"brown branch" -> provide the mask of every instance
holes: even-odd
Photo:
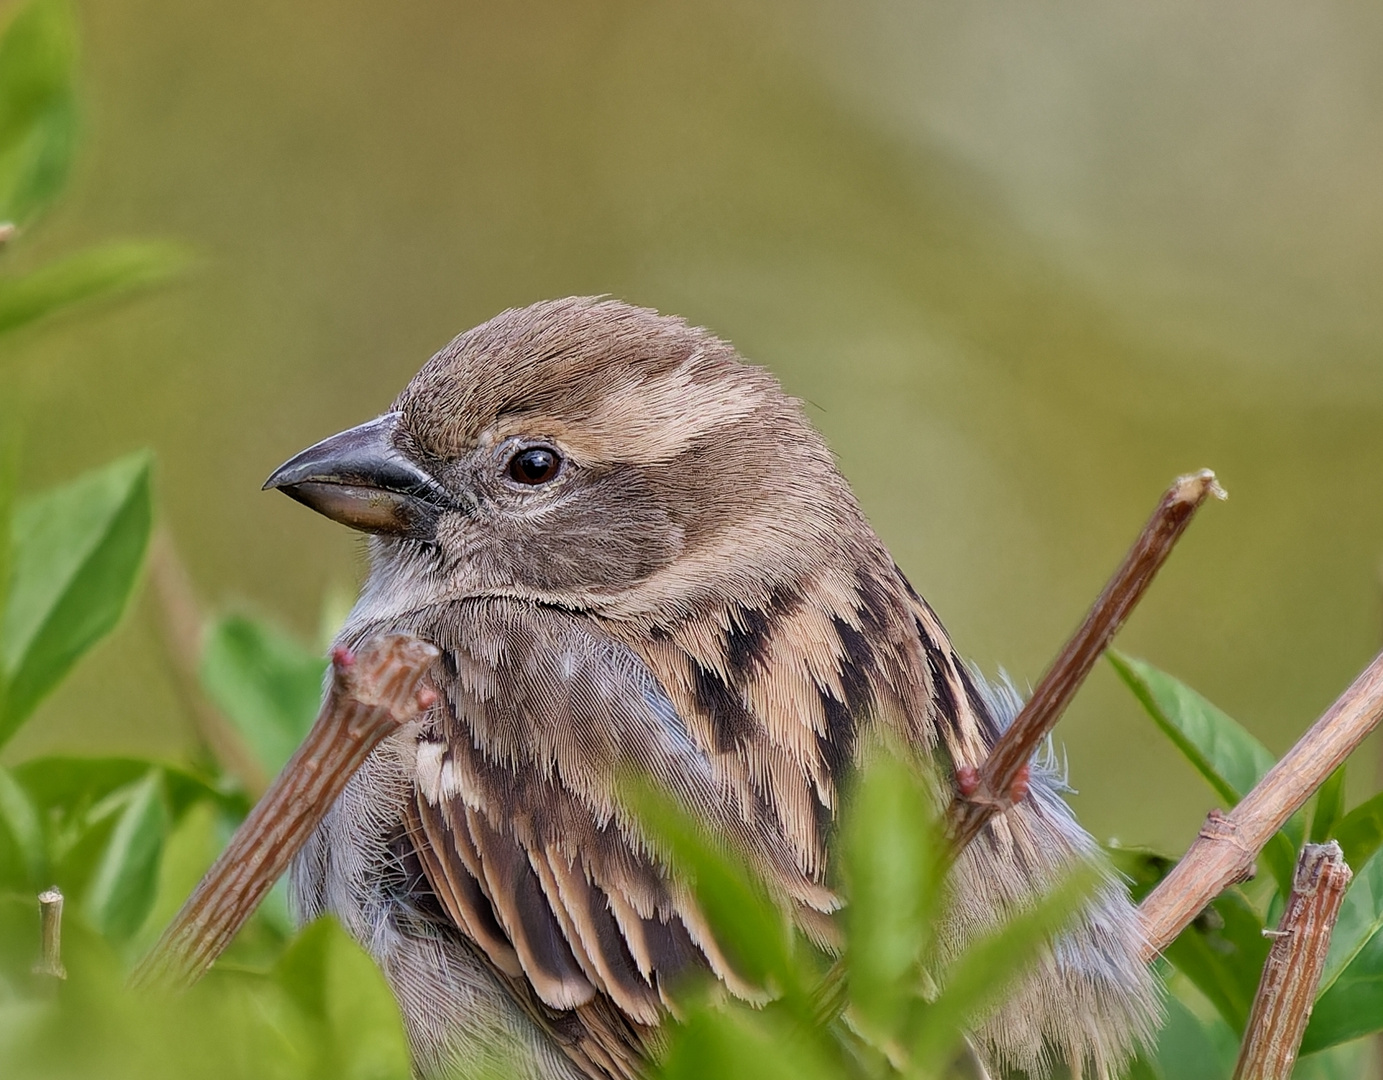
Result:
[[[1352,874],[1338,845],[1333,841],[1323,845],[1305,844],[1298,860],[1293,889],[1280,922],[1258,986],[1233,1080],[1289,1080],[1328,953],[1332,931]]]
[[[1056,723],[1102,653],[1146,591],[1201,504],[1210,494],[1222,499],[1226,496],[1209,469],[1179,478],[1166,492],[1131,549],[1077,630],[1039,682],[1037,688],[1008,729],[1004,732],[979,770],[957,777],[959,790],[948,810],[948,830],[954,853],[963,849],[995,814],[1008,810],[1026,794],[1028,763]]]
[[[180,988],[196,982],[230,943],[374,747],[435,702],[436,692],[420,683],[439,653],[433,646],[412,637],[397,635],[373,639],[357,656],[342,647],[333,654],[333,682],[319,717],[299,749],[232,838],[229,844],[131,978],[135,986],[158,984]]]
[[[1140,909],[1147,943],[1144,959],[1149,961],[1175,938],[1223,888],[1252,876],[1255,858],[1270,839],[1344,761],[1383,718],[1383,654],[1379,655],[1347,690],[1229,814],[1212,810],[1197,839],[1179,863],[1144,901]]]
[[[64,896],[56,886],[39,894],[41,947],[41,960],[33,969],[34,974],[62,980],[67,978],[67,972],[61,960],[61,930]]]
[[[199,669],[204,642],[206,619],[188,571],[168,530],[161,526],[154,532],[149,553],[149,575],[157,605],[160,634],[173,676],[175,690],[192,720],[198,740],[223,768],[235,778],[253,799],[263,794],[269,779],[262,766],[237,730],[207,698],[201,687]]]

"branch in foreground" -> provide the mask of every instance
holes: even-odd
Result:
[[[435,647],[416,638],[398,635],[374,639],[357,656],[342,647],[333,653],[333,683],[319,717],[303,743],[233,837],[227,847],[132,976],[133,986],[163,985],[180,989],[196,982],[226,948],[324,816],[366,757],[382,740],[435,703],[437,692],[420,684],[426,672],[439,655]]]
[[[1196,512],[1209,495],[1226,498],[1210,469],[1179,478],[1166,492],[1131,549],[1090,610],[1085,619],[1042,678],[1030,699],[995,745],[980,770],[957,777],[959,790],[948,810],[948,830],[954,852],[959,852],[979,833],[991,817],[1012,807],[1026,792],[1028,762],[1046,738],[1108,644],[1144,594]]]
[[[1294,884],[1260,980],[1233,1080],[1289,1080],[1328,953],[1332,931],[1352,874],[1338,845],[1333,841],[1323,845],[1305,844],[1298,860]]]
[[[1225,888],[1252,875],[1255,858],[1275,832],[1296,812],[1383,719],[1383,654],[1379,655],[1318,721],[1237,805],[1229,815],[1213,810],[1186,855],[1140,906],[1147,945],[1144,959],[1149,961],[1176,938],[1207,904]]]

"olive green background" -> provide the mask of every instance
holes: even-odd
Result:
[[[453,3],[320,0],[90,0],[81,4],[86,139],[72,191],[13,257],[25,266],[98,239],[125,235],[183,239],[198,254],[195,272],[162,293],[32,331],[9,345],[29,414],[23,486],[35,490],[136,446],[157,450],[160,507],[207,602],[271,615],[306,637],[316,633],[324,595],[354,588],[363,550],[354,536],[258,485],[279,462],[309,442],[377,414],[433,349],[504,307],[570,293],[606,293],[688,316],[730,338],[808,403],[882,536],[969,656],[1030,683],[1078,619],[1169,480],[1192,467],[1214,466],[1232,498],[1206,509],[1119,644],[1190,681],[1280,751],[1343,688],[1383,641],[1383,500],[1383,6],[1363,3],[929,3],[876,0]],[[1060,729],[1080,812],[1099,835],[1183,848],[1212,799],[1102,665]],[[190,744],[146,598],[9,748],[7,760],[50,748],[178,754]],[[1365,748],[1351,787],[1376,787],[1378,748]]]

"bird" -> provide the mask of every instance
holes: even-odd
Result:
[[[842,900],[831,871],[834,824],[863,747],[881,733],[939,768],[950,783],[980,765],[1020,702],[963,662],[934,611],[910,584],[868,522],[824,439],[770,371],[745,361],[730,343],[679,318],[609,298],[571,297],[504,311],[437,351],[381,416],[315,444],[284,463],[264,485],[368,536],[368,575],[335,644],[350,649],[386,633],[412,633],[435,645],[437,704],[371,754],[292,865],[291,891],[301,919],[333,914],[379,964],[399,1003],[417,1071],[424,1077],[478,1077],[501,1061],[527,1080],[637,1080],[648,1075],[680,981],[699,971],[749,1000],[762,993],[737,973],[674,867],[648,841],[619,788],[632,768],[664,788],[709,830],[742,852],[808,939],[832,949]],[[1003,1004],[975,1022],[972,1043],[993,1070],[1112,1076],[1148,1036],[1159,1006],[1135,911],[1122,880],[1108,867],[1094,896]],[[1026,905],[1099,848],[1072,816],[1053,770],[1035,767],[1026,796],[957,857],[940,941],[954,952]]]

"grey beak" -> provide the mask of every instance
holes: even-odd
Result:
[[[332,436],[299,453],[276,470],[263,485],[265,490],[273,488],[331,519],[364,532],[407,536],[416,539],[433,539],[438,517],[443,511],[457,508],[454,500],[431,474],[395,447],[392,436],[398,422],[398,414],[391,413]]]

